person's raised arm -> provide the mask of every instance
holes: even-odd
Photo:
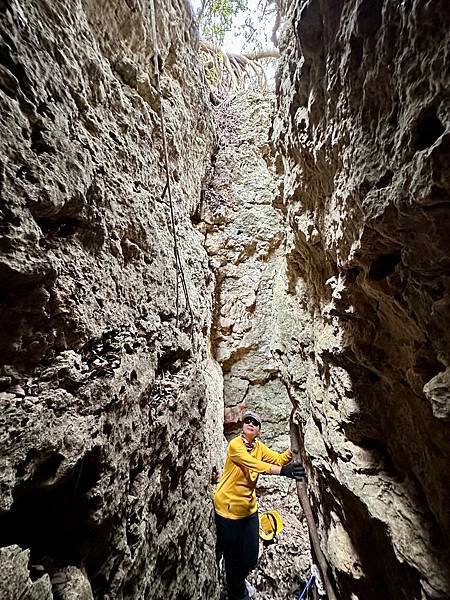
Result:
[[[267,447],[265,444],[260,441],[261,446],[262,450],[262,461],[270,463],[276,465],[282,466],[288,463],[292,460],[292,454],[289,448],[281,453],[276,452]]]
[[[282,453],[278,453],[270,449],[262,443],[263,452],[262,459],[266,462],[274,464],[272,474],[280,475],[298,480],[306,478],[305,470],[301,463],[294,463],[290,462],[292,459],[292,452],[288,449]]]
[[[230,442],[228,452],[230,458],[235,465],[246,467],[253,471],[263,474],[279,475],[281,470],[280,466],[263,461],[257,459],[250,454],[242,443],[236,437],[237,441]]]

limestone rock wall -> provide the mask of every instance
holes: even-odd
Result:
[[[229,431],[237,424],[240,428],[242,412],[249,408],[267,413],[271,435],[284,436],[280,444],[286,444],[286,416],[289,412],[290,403],[284,386],[279,377],[279,369],[270,352],[270,341],[272,336],[274,319],[272,303],[273,280],[282,251],[284,237],[283,216],[273,205],[278,193],[276,176],[270,166],[269,130],[273,111],[274,97],[268,94],[243,92],[224,104],[216,115],[219,135],[212,176],[204,190],[202,206],[200,230],[205,233],[205,246],[210,258],[210,263],[216,275],[216,297],[213,338],[214,353],[224,372],[225,424]]]
[[[284,174],[282,190],[288,229],[285,276],[280,275],[275,291],[278,319],[278,354],[303,433],[305,460],[309,466],[311,491],[320,524],[322,546],[332,564],[342,598],[436,599],[450,597],[449,524],[449,332],[450,246],[449,115],[448,76],[450,15],[446,1],[409,0],[400,3],[389,0],[310,0],[291,3],[287,29],[282,42],[282,60],[277,83],[278,107],[273,132],[279,171]]]
[[[242,92],[233,96],[216,111],[218,143],[214,156],[212,175],[204,189],[199,228],[205,235],[205,243],[216,278],[215,305],[212,336],[214,354],[222,368],[225,409],[225,433],[230,439],[241,431],[243,413],[247,408],[261,413],[263,423],[261,439],[273,449],[282,451],[289,447],[288,422],[292,406],[277,362],[272,355],[272,342],[276,321],[273,302],[274,281],[284,256],[284,216],[278,209],[278,180],[273,167],[269,144],[269,131],[273,115],[274,95],[262,92]],[[276,508],[283,518],[285,528],[276,545],[264,550],[252,579],[262,600],[281,600],[293,596],[309,566],[309,547],[293,483],[281,478],[261,476],[257,491],[261,510]]]
[[[180,290],[180,315],[177,323],[173,243],[167,195],[162,199],[165,181],[161,132],[153,70],[149,4],[133,0],[7,0],[0,5],[1,40],[0,61],[1,158],[0,355],[0,538],[2,571],[17,575],[1,598],[16,598],[15,589],[30,590],[31,597],[197,599],[217,597],[209,477],[218,452],[215,444],[222,407],[221,373],[209,352],[209,334],[212,317],[213,283],[201,237],[193,224],[213,137],[205,84],[198,63],[196,34],[189,5],[182,0],[157,3],[157,30],[171,174],[179,242],[193,314],[194,327]],[[19,553],[18,545],[30,552]]]

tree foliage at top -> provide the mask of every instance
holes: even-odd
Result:
[[[201,37],[200,46],[203,53],[203,60],[208,81],[213,89],[219,92],[247,87],[265,88],[267,84],[266,66],[273,70],[273,60],[279,57],[276,34],[280,24],[280,17],[283,0],[202,0],[201,6],[196,13]],[[228,52],[223,50],[224,41],[228,32],[233,32],[237,42],[248,49],[238,52]],[[274,22],[271,36],[267,26]]]
[[[240,13],[246,10],[248,5],[248,0],[203,0],[198,16],[202,37],[218,47],[222,46],[226,33],[231,31],[235,17]]]

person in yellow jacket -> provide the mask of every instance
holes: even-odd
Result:
[[[248,410],[243,416],[243,426],[242,433],[230,441],[228,448],[223,472],[214,495],[214,502],[218,550],[224,556],[225,570],[229,600],[249,600],[249,585],[246,578],[257,562],[259,545],[258,532],[259,528],[257,503],[255,490],[259,474],[280,475],[296,479],[305,478],[305,472],[301,463],[291,463],[292,456],[289,448],[282,453],[278,453],[270,449],[258,439],[261,428],[261,420],[258,414]]]

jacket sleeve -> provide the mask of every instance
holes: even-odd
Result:
[[[285,450],[283,453],[278,453],[270,449],[264,444],[260,441],[262,448],[262,459],[264,462],[281,466],[288,464],[292,459],[292,455],[290,449]]]
[[[263,474],[271,474],[271,465],[255,458],[249,453],[242,442],[237,438],[231,441],[228,447],[228,454],[232,462],[237,465],[246,467],[251,470]]]

